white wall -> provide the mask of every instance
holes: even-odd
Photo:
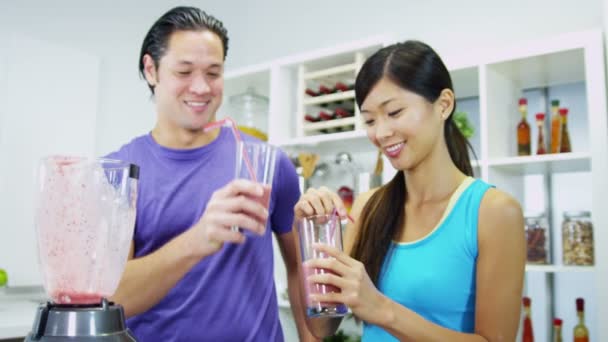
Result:
[[[0,116],[0,215],[2,222],[0,257],[0,267],[5,268],[9,274],[9,285],[27,285],[40,284],[40,275],[37,267],[36,244],[33,226],[34,204],[36,196],[36,173],[39,159],[44,155],[55,154],[92,155],[94,151],[99,77],[99,60],[96,56],[38,39],[32,39],[24,35],[16,34],[7,36],[2,45],[8,49],[4,56],[5,73],[0,70],[4,77],[2,108]]]
[[[232,0],[196,1],[130,1],[26,0],[0,1],[0,36],[9,30],[88,51],[102,58],[96,150],[102,154],[117,148],[135,135],[147,132],[155,120],[145,83],[138,78],[137,67],[139,48],[145,32],[156,18],[173,5],[182,4],[201,6],[224,21],[230,33],[230,49],[228,55],[228,67],[233,68],[313,49],[330,46],[341,42],[384,33],[393,33],[397,39],[415,38],[427,41],[441,53],[449,54],[487,46],[494,46],[522,39],[531,39],[562,32],[573,31],[602,26],[602,0],[588,0],[581,3],[568,0],[539,0],[533,1],[515,0],[508,2],[469,0],[455,2],[431,0],[427,1],[380,0],[372,2],[356,2],[343,0],[323,1],[319,0],[299,1],[264,0],[249,2]]]
[[[391,31],[399,39],[414,38],[426,41],[432,45],[440,52],[460,51],[483,46],[489,46],[564,32],[601,26],[601,2],[596,0],[577,3],[570,1],[525,1],[521,0],[507,1],[494,1],[472,0],[450,1],[429,0],[425,1],[379,0],[371,2],[339,0],[327,1],[317,0],[299,1],[263,0],[247,6],[246,10],[222,12],[232,31],[234,43],[231,58],[233,64],[240,65],[261,61],[279,55],[287,55],[314,48],[331,46],[337,43]],[[223,6],[231,8],[234,2],[226,1]]]

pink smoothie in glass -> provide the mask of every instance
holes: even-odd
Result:
[[[261,204],[265,209],[269,210],[269,206],[271,197],[271,189],[272,189],[270,185],[262,184],[263,190],[263,195],[260,197],[252,197],[252,199]]]
[[[326,269],[320,268],[314,268],[304,267],[304,273],[306,281],[306,292],[307,304],[310,306],[316,305],[310,300],[309,295],[313,294],[339,293],[340,289],[332,285],[326,284],[312,283],[307,280],[309,276],[319,274],[337,274]],[[330,303],[319,303],[324,306],[329,305],[333,305]]]
[[[347,313],[348,309],[343,303],[323,302],[315,302],[310,299],[310,294],[340,293],[340,289],[332,285],[311,283],[307,280],[305,281],[306,301],[306,314],[310,317],[322,317],[324,316],[329,317],[342,316]],[[307,277],[313,274],[328,274],[326,273],[336,274],[326,269],[317,268],[313,269],[309,268],[304,268],[304,275]]]
[[[271,186],[269,185],[262,185],[263,187],[264,192],[262,196],[258,198],[258,202],[264,206],[268,211],[270,202],[271,194]]]
[[[270,201],[271,197],[271,185],[261,184],[263,188],[263,195],[259,197],[250,197],[250,198],[259,203],[267,209],[265,210],[269,210]],[[238,231],[247,235],[255,235],[247,230],[240,229],[235,226],[233,229],[238,229]],[[264,225],[268,224],[264,221]]]

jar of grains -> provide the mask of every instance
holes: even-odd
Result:
[[[586,211],[579,211],[575,212],[565,212],[562,226],[563,262],[564,265],[594,265],[594,251],[593,228],[590,216],[590,212]]]

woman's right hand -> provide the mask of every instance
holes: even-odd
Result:
[[[325,187],[316,188],[309,188],[300,198],[294,208],[295,220],[299,220],[305,217],[316,215],[331,214],[334,208],[336,208],[338,215],[343,218],[347,216],[347,211],[340,197],[334,192]]]

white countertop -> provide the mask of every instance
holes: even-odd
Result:
[[[44,302],[44,293],[38,288],[21,290],[15,291],[11,289],[7,291],[7,289],[0,289],[0,339],[23,338],[29,333],[32,327],[36,311],[39,303]]]

